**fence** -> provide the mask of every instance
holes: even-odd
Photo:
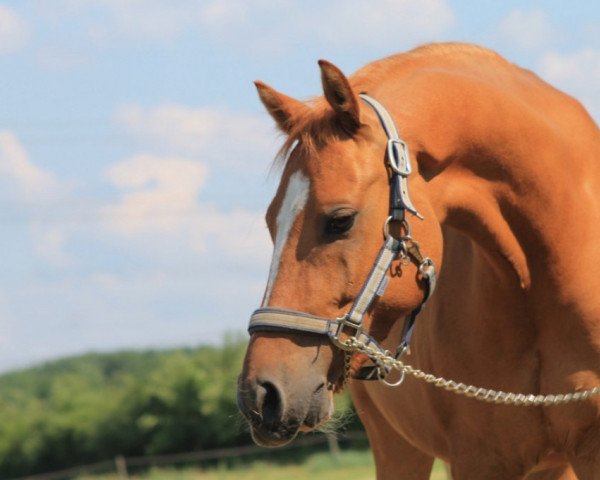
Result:
[[[17,478],[11,480],[63,480],[86,474],[116,472],[120,480],[127,480],[129,476],[129,469],[156,466],[174,465],[182,463],[189,463],[264,454],[272,451],[253,445],[237,447],[163,455],[132,457],[117,456],[114,460],[107,460],[91,464],[78,466],[57,471]],[[340,452],[337,436],[331,434],[318,434],[297,439],[292,443],[277,450],[290,450],[321,445],[327,445],[331,454],[335,456]],[[366,441],[366,434],[362,432],[348,432],[340,435],[340,439],[347,441]]]

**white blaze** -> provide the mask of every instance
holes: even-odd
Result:
[[[286,244],[291,229],[298,215],[303,209],[307,202],[310,185],[310,181],[303,173],[298,171],[291,175],[287,187],[284,198],[278,213],[276,221],[276,236],[274,244],[274,248],[265,295],[263,301],[263,307],[268,304],[279,269],[282,253]]]

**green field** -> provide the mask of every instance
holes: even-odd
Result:
[[[139,480],[280,480],[297,480],[310,478],[310,480],[371,480],[375,478],[373,461],[369,451],[362,450],[342,452],[336,460],[327,453],[318,453],[311,455],[301,464],[293,464],[279,465],[265,461],[258,461],[244,466],[240,465],[236,468],[222,467],[202,470],[197,468],[176,469],[172,468],[154,468],[142,474],[133,474],[128,478]],[[435,466],[430,480],[447,480],[443,465],[438,462]],[[103,475],[78,477],[78,480],[121,480],[116,474],[111,475]]]

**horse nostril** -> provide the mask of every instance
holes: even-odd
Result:
[[[258,382],[257,395],[257,403],[258,411],[261,413],[264,426],[273,426],[279,423],[281,419],[283,410],[282,405],[282,401],[280,393],[276,386],[272,383],[268,381]]]

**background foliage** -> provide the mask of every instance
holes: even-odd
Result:
[[[113,458],[117,455],[134,456],[181,452],[247,444],[252,440],[238,412],[235,399],[236,383],[245,350],[246,340],[227,339],[221,347],[205,346],[195,348],[158,351],[125,351],[107,354],[92,354],[64,359],[0,376],[0,478],[10,478]],[[348,400],[343,398],[339,410],[348,410]]]

